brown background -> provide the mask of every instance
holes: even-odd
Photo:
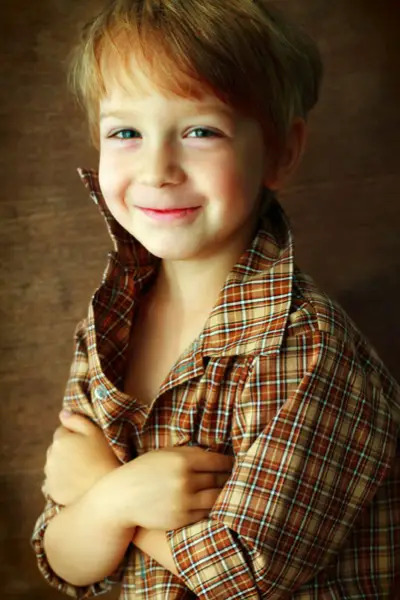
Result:
[[[48,599],[61,597],[49,588],[38,576],[29,543],[30,531],[42,505],[40,490],[45,451],[54,430],[72,354],[72,335],[76,322],[86,313],[89,297],[101,276],[110,242],[101,219],[74,173],[76,166],[96,166],[96,156],[87,144],[85,124],[65,90],[64,60],[78,27],[78,23],[98,2],[91,0],[2,0],[0,10],[1,76],[0,130],[1,134],[1,383],[0,534],[1,538],[0,583],[2,599]],[[400,3],[394,0],[280,0],[279,4],[296,17],[318,41],[325,61],[326,72],[320,104],[312,114],[309,147],[301,169],[282,200],[295,225],[299,263],[328,291],[341,302],[374,343],[395,374],[400,375],[400,312],[397,304],[400,288],[400,178],[398,165],[400,154]]]

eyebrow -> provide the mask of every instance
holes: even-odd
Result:
[[[233,112],[231,108],[227,106],[214,104],[205,104],[195,107],[193,107],[193,111],[189,111],[195,115],[200,115],[209,114],[215,112],[219,113],[223,116],[232,118]],[[100,120],[112,117],[116,118],[125,119],[131,117],[135,114],[136,110],[116,110],[105,110],[101,111],[99,116]]]

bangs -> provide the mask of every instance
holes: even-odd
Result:
[[[135,73],[138,69],[142,75],[166,96],[176,96],[200,100],[203,95],[212,93],[221,97],[222,95],[200,76],[186,56],[182,56],[171,43],[167,43],[164,36],[160,33],[152,30],[139,32],[137,36],[131,31],[121,30],[112,30],[106,32],[98,47],[96,59],[89,88],[91,93],[91,100],[103,98],[108,95],[110,88],[116,85],[127,91],[134,97],[135,92],[145,93],[149,90],[143,81],[143,77],[136,77]]]

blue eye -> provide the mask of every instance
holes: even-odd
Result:
[[[132,129],[123,129],[111,135],[111,137],[118,139],[125,140],[137,139],[135,134],[139,134],[136,130]]]
[[[189,132],[188,137],[194,137],[198,139],[207,138],[221,137],[221,135],[217,132],[208,128],[198,127]],[[110,137],[121,140],[127,140],[140,139],[141,135],[137,130],[133,129],[123,129],[111,134]]]
[[[200,127],[195,129],[194,129],[190,132],[189,136],[193,133],[201,133],[201,135],[195,135],[194,137],[198,138],[219,137],[221,136],[215,131],[205,128]]]

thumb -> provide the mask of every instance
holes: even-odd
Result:
[[[96,426],[91,422],[89,418],[81,414],[73,413],[65,409],[60,412],[59,417],[62,425],[71,431],[77,433],[88,435],[93,432],[93,430]]]

